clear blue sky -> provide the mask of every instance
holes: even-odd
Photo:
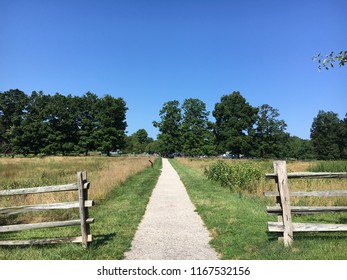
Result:
[[[319,110],[334,111],[342,119],[347,111],[347,66],[319,72],[311,57],[320,52],[324,54],[347,49],[347,0],[310,1],[204,0],[107,0],[90,1],[58,0],[54,1],[0,0],[0,91],[17,88],[28,94],[35,90],[51,94],[58,92],[62,94],[82,95],[89,90],[101,97],[105,94],[124,98],[129,109],[127,113],[128,135],[142,128],[146,129],[151,137],[155,138],[158,132],[152,125],[153,120],[159,120],[159,112],[165,102],[176,99],[183,103],[185,98],[198,98],[206,103],[208,111],[212,112],[216,103],[220,101],[221,96],[238,90],[253,107],[268,104],[279,110],[280,116],[288,125],[287,132],[305,139],[309,139],[311,123]]]

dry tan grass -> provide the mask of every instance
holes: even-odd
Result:
[[[213,158],[182,158],[178,157],[174,159],[185,165],[193,168],[203,173],[204,168],[208,166],[214,162],[218,160],[219,159]]]
[[[154,161],[154,157],[149,158],[147,157],[128,157],[124,158],[118,158],[118,160],[109,160],[100,171],[93,174],[93,180],[94,184],[90,192],[90,196],[98,199],[105,198],[108,193],[116,186],[125,181],[126,179],[150,166],[149,160]]]
[[[105,198],[110,191],[131,176],[141,171],[150,166],[149,160],[154,161],[155,157],[113,157],[109,158],[101,157],[46,157],[44,158],[16,158],[12,159],[6,158],[0,158],[0,189],[7,189],[54,185],[77,182],[77,171],[87,170],[88,181],[91,183],[89,193],[89,199],[98,200]],[[11,205],[25,205],[45,203],[50,203],[66,201],[73,201],[77,199],[77,192],[64,192],[62,193],[53,193],[30,195],[25,195],[10,197],[2,197],[0,201],[0,207],[5,207]],[[41,220],[40,215],[35,215],[35,220]],[[33,216],[28,219],[33,221]]]

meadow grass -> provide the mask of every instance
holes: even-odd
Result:
[[[315,172],[347,172],[347,161],[318,161],[316,162],[308,168],[308,171]]]
[[[221,256],[222,259],[241,259],[284,260],[295,259],[299,260],[322,259],[334,260],[347,258],[347,233],[295,233],[293,246],[284,249],[283,242],[277,241],[277,235],[267,233],[267,221],[276,221],[278,217],[266,214],[266,206],[271,202],[261,194],[236,193],[227,188],[223,188],[217,183],[210,181],[204,176],[202,167],[214,161],[210,159],[203,161],[177,158],[171,161],[186,187],[190,197],[212,236],[211,244]],[[347,214],[328,214],[292,217],[300,222],[347,223]],[[295,169],[295,164],[290,163],[290,168]],[[271,181],[265,183],[275,185]],[[267,171],[271,173],[272,169]],[[259,187],[263,189],[264,185]]]
[[[264,198],[264,192],[275,191],[277,190],[274,180],[265,179],[265,174],[274,172],[272,160],[261,160],[235,159],[237,160],[224,159],[223,162],[228,165],[242,167],[242,165],[249,166],[254,166],[257,170],[262,172],[262,176],[259,178],[248,178],[248,181],[253,184],[251,187],[247,186],[243,189],[243,193],[251,193]],[[291,179],[289,182],[289,188],[291,192],[300,191],[311,191],[334,190],[347,190],[347,179]],[[291,201],[292,205],[347,205],[347,197],[327,197],[323,198],[317,197],[305,197],[297,198],[293,197]],[[206,159],[192,158],[176,158],[175,160],[185,165],[193,168],[203,176],[207,168],[208,169],[216,163],[222,159],[210,158]],[[317,170],[322,171],[333,172],[330,170],[323,169],[315,167],[325,165],[324,162],[316,161],[287,161],[287,172],[301,172]],[[347,161],[340,161],[338,166],[347,166]],[[327,162],[327,166],[331,167],[330,162]],[[242,185],[241,187],[236,190],[242,189]],[[337,166],[335,162],[333,166]],[[244,175],[241,171],[240,175]]]
[[[93,176],[90,176],[92,184],[91,188],[96,185],[103,189],[103,185],[98,184],[94,181],[101,175],[95,174],[105,169],[116,177],[121,176],[114,181],[114,185],[95,199],[95,206],[90,209],[90,217],[95,218],[95,223],[91,225],[91,232],[95,239],[87,249],[83,249],[81,244],[34,245],[30,246],[0,247],[0,259],[14,260],[19,259],[32,259],[36,260],[45,259],[69,259],[73,260],[84,259],[122,259],[125,251],[129,249],[131,244],[132,239],[145,211],[150,196],[160,174],[161,162],[159,158],[155,160],[154,168],[151,168],[148,162],[149,158],[136,159],[123,158],[123,162],[116,158],[108,159],[96,159],[98,163],[94,163],[92,158],[86,161],[87,165],[96,167],[95,169],[89,168],[89,170],[94,170]],[[70,227],[50,229],[25,231],[6,234],[1,234],[0,238],[5,239],[9,238],[16,239],[50,238],[56,236],[76,236],[80,235],[80,226],[75,227]],[[120,172],[116,164],[112,165],[113,160],[126,166],[126,161],[130,160],[130,165],[134,165],[137,160],[142,161],[146,164],[138,171],[133,168],[125,168],[126,171]],[[53,159],[54,164],[62,159]],[[75,158],[77,162],[85,160],[83,159]],[[76,166],[80,167],[83,165],[75,162]],[[89,199],[94,199],[92,193]],[[108,170],[113,166],[114,170]],[[57,165],[61,168],[61,163]],[[103,166],[106,162],[107,167]],[[69,181],[70,177],[65,179]],[[73,158],[69,159],[74,162]],[[76,213],[70,215],[76,215]]]
[[[11,189],[63,184],[76,182],[76,175],[78,171],[87,171],[88,181],[92,183],[88,194],[92,199],[97,200],[105,198],[109,192],[117,185],[125,181],[128,177],[137,173],[145,168],[150,166],[149,160],[153,161],[155,157],[45,157],[43,158],[0,158],[0,189]],[[76,199],[76,192],[66,192],[64,193],[52,193],[39,195],[17,196],[12,199],[7,198],[1,203],[15,205],[38,203],[39,201],[56,202]]]

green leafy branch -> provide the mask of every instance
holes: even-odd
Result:
[[[329,68],[334,68],[334,63],[337,62],[338,62],[340,67],[345,65],[346,62],[347,64],[347,50],[343,51],[341,51],[336,55],[335,56],[334,52],[333,50],[329,55],[322,56],[321,53],[320,53],[312,58],[314,61],[318,61],[318,68],[320,72],[322,68],[326,68],[324,69],[329,70]]]

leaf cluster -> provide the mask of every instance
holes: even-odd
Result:
[[[312,58],[313,60],[318,62],[318,68],[320,72],[322,68],[329,70],[329,68],[334,68],[334,63],[337,62],[338,62],[339,66],[341,67],[345,65],[346,62],[347,64],[347,50],[343,51],[340,51],[336,56],[333,50],[330,54],[326,55],[325,56],[320,53]]]

